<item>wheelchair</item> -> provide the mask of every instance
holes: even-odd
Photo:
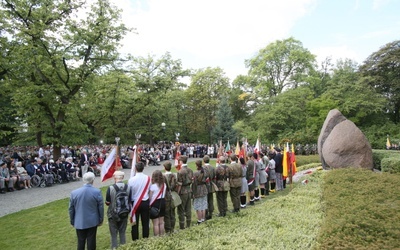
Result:
[[[35,173],[32,177],[31,175],[31,185],[34,187],[39,187],[39,186],[43,188],[48,186],[52,186],[54,182],[55,178],[53,177],[53,183],[49,183],[48,179],[48,175],[54,175],[50,174],[47,174],[39,175]]]

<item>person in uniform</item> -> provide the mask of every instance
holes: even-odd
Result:
[[[170,161],[167,161],[163,163],[163,164],[165,171],[164,175],[165,177],[165,183],[167,187],[167,194],[165,197],[165,207],[164,225],[165,231],[168,235],[169,234],[174,232],[176,218],[175,220],[175,210],[176,210],[172,203],[172,198],[170,194],[171,191],[175,191],[177,180],[176,175],[171,172],[171,167],[172,165]]]
[[[207,201],[208,207],[206,211],[206,220],[212,219],[212,215],[214,211],[214,194],[216,191],[214,187],[215,187],[216,175],[216,168],[213,166],[209,164],[210,158],[207,154],[203,158],[204,165],[203,169],[207,172],[208,178],[206,185],[208,190]]]
[[[242,182],[242,169],[241,165],[237,162],[237,158],[235,154],[231,154],[230,159],[231,157],[231,163],[229,167],[229,173],[230,191],[230,195],[233,206],[233,212],[236,212],[235,213],[240,211],[240,198]]]
[[[206,185],[206,180],[208,179],[207,172],[203,169],[201,160],[197,160],[195,163],[196,165],[197,171],[194,172],[192,187],[192,191],[194,202],[193,200],[193,205],[195,212],[196,210],[197,218],[197,224],[202,224],[205,220],[206,210],[208,206],[207,205],[207,199],[208,191]]]
[[[268,163],[268,159],[261,151],[259,155],[260,157],[259,162],[260,166],[260,169],[258,173],[258,177],[260,186],[261,198],[265,198],[269,193],[268,191],[269,189],[266,190],[266,185],[268,188],[268,175],[266,171],[266,167]]]
[[[193,179],[193,172],[187,165],[187,156],[183,155],[179,157],[181,168],[177,175],[177,191],[180,196],[182,203],[178,207],[178,213],[179,223],[180,229],[185,229],[185,217],[186,219],[186,228],[190,227],[191,223],[191,214],[192,210],[191,201],[192,194],[191,193],[191,186]]]
[[[222,217],[226,216],[227,208],[227,199],[228,189],[227,191],[224,185],[224,182],[228,181],[229,173],[229,169],[225,162],[226,161],[224,156],[219,156],[221,157],[219,159],[220,163],[216,170],[216,184],[218,188],[217,193],[217,204],[219,212],[218,217]]]

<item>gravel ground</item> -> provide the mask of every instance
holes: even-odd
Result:
[[[80,181],[75,181],[63,184],[55,184],[51,187],[47,187],[43,188],[40,187],[11,192],[7,192],[6,194],[0,194],[0,217],[23,210],[28,209],[42,205],[53,201],[71,197],[70,196],[70,192],[84,185],[82,180]],[[104,186],[113,185],[113,180],[112,178],[104,182],[101,182],[100,177],[96,177],[93,186],[99,188]],[[151,176],[152,172],[155,170],[163,170],[162,164],[159,166],[153,166],[145,167],[144,173]],[[122,169],[125,173],[125,180],[128,180],[130,176],[130,169]]]

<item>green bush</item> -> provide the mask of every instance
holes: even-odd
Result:
[[[381,163],[384,158],[396,157],[400,157],[400,153],[399,151],[391,150],[373,150],[373,167],[376,169],[381,170]]]
[[[320,230],[317,242],[317,249],[400,249],[400,214],[398,210],[400,207],[400,189],[396,187],[400,181],[400,176],[387,173],[376,173],[372,171],[352,168],[338,169],[329,171],[324,178],[322,199],[325,205],[325,220]]]
[[[381,169],[383,172],[396,173],[400,173],[400,158],[398,157],[388,157],[390,158],[386,158],[382,159],[381,164]]]
[[[319,163],[320,165],[320,159],[319,155],[296,155],[296,163],[299,168],[300,166],[312,163]]]

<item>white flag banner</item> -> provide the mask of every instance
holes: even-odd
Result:
[[[102,166],[101,171],[101,178],[102,182],[110,178],[112,178],[115,171],[115,167],[114,165],[116,157],[117,151],[115,146],[113,149],[107,157]]]
[[[135,145],[133,149],[134,151],[132,159],[131,169],[131,173],[130,177],[134,177],[136,174],[136,170],[137,154],[137,146]]]

